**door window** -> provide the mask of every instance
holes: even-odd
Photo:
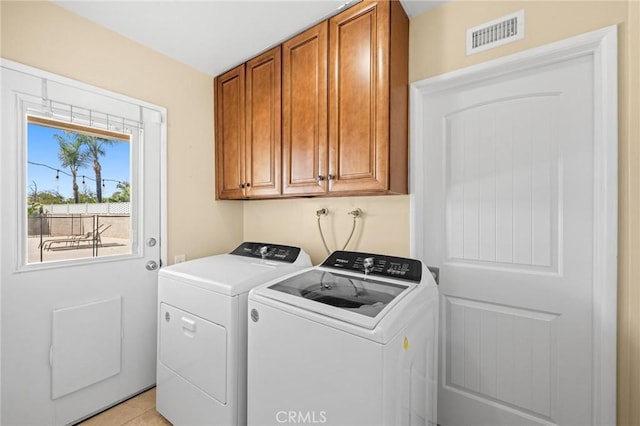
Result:
[[[73,260],[127,254],[131,254],[131,157],[132,135],[59,121],[27,114],[25,138],[27,152],[26,207],[27,222],[26,231],[26,263],[30,264],[66,260]]]

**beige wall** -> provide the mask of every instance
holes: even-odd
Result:
[[[0,56],[116,92],[166,107],[168,111],[168,259],[171,264],[176,254],[186,254],[187,259],[228,251],[242,241],[242,203],[215,202],[213,159],[213,82],[210,76],[179,63],[77,16],[49,2],[15,1],[1,1],[1,33]]]
[[[620,108],[620,182],[619,265],[618,360],[618,415],[620,425],[640,425],[640,263],[638,259],[640,255],[640,27],[640,1],[630,0],[628,20],[623,24],[627,30],[627,39],[626,50],[622,53],[628,62],[626,67],[622,70],[624,86],[620,88],[621,97]]]
[[[618,425],[640,425],[640,321],[640,201],[640,61],[640,4],[637,0],[623,1],[529,1],[522,2],[506,1],[462,1],[458,0],[411,20],[410,43],[410,81],[416,81],[516,52],[607,26],[618,24],[619,60],[619,262],[618,385]],[[520,9],[525,9],[526,34],[525,39],[493,50],[466,57],[464,35],[467,28],[499,17]]]
[[[457,1],[452,2],[413,19],[410,28],[410,82],[416,81],[534,47],[607,26],[626,22],[628,1]],[[466,29],[516,11],[525,9],[525,39],[513,43],[467,57],[465,39]],[[624,35],[618,40],[624,44]]]
[[[286,200],[252,201],[244,203],[244,236],[246,240],[278,242],[302,246],[311,256],[315,265],[327,256],[318,230],[316,210],[328,207],[329,215],[321,218],[321,224],[329,250],[342,249],[348,238],[353,226],[353,218],[348,213],[358,207],[365,213],[356,221],[356,229],[347,249],[404,256],[409,255],[409,205],[408,196],[394,196],[327,198],[306,198]]]

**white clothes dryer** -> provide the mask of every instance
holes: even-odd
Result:
[[[249,294],[248,353],[248,425],[311,424],[338,425],[393,425],[436,424],[438,293],[436,283],[427,268],[418,260],[366,253],[339,251],[329,256],[323,264],[254,288]]]
[[[309,255],[299,248],[265,243],[245,242],[229,254],[206,257],[173,265],[159,270],[159,302],[156,406],[158,411],[173,424],[183,426],[210,425],[246,425],[247,298],[249,290],[258,285],[311,266]]]

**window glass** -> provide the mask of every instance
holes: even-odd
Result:
[[[27,117],[27,186],[26,190],[27,240],[27,263],[35,263],[131,254],[131,140],[129,135],[122,134],[35,117]]]

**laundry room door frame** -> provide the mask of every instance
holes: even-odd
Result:
[[[425,209],[430,200],[424,189],[425,172],[419,163],[425,156],[424,139],[426,132],[422,122],[425,112],[426,99],[432,94],[492,78],[581,56],[589,55],[593,56],[594,88],[594,188],[594,265],[593,310],[594,314],[593,333],[593,370],[592,417],[594,424],[616,424],[616,397],[617,373],[616,369],[617,343],[617,244],[618,162],[617,145],[618,136],[617,85],[617,29],[615,25],[598,30],[466,68],[412,83],[410,89],[411,116],[410,171],[410,250],[412,256],[421,259],[425,250],[423,217]]]

